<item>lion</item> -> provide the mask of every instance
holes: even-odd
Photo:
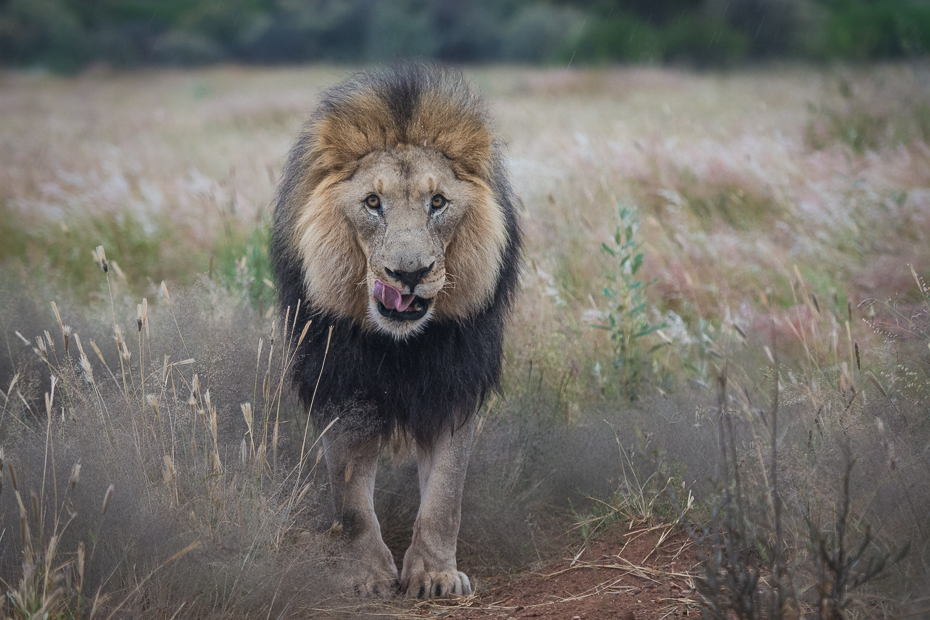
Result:
[[[502,142],[493,129],[484,103],[458,72],[420,63],[360,74],[325,92],[288,156],[275,201],[271,254],[282,308],[294,321],[294,384],[319,428],[336,421],[321,437],[336,520],[348,566],[348,585],[364,596],[389,596],[399,589],[408,596],[428,598],[471,594],[470,580],[457,566],[456,555],[464,482],[472,444],[476,412],[488,393],[499,388],[505,323],[514,300],[521,264],[521,233],[513,195],[503,161]],[[416,454],[421,502],[400,573],[382,537],[373,499],[379,452],[397,437],[408,438]]]

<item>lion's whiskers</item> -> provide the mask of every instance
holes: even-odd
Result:
[[[457,285],[455,281],[457,278],[457,276],[447,271],[446,274],[446,281],[443,285],[438,294],[445,294],[446,296],[451,298],[451,294],[448,289],[455,289]]]

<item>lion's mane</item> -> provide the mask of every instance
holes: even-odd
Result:
[[[293,325],[298,306],[292,346],[308,321],[313,321],[296,353],[293,378],[302,400],[309,406],[312,400],[314,417],[320,424],[352,407],[373,413],[378,432],[408,431],[418,442],[430,442],[438,433],[473,414],[489,391],[499,388],[504,324],[515,294],[521,262],[521,236],[512,193],[502,161],[502,145],[492,129],[484,104],[458,73],[427,65],[411,64],[383,71],[357,75],[325,93],[289,154],[277,195],[271,245],[272,261],[283,310],[287,307]],[[302,258],[299,237],[299,212],[321,191],[351,177],[359,159],[372,152],[404,145],[430,147],[443,153],[458,177],[471,179],[493,195],[482,208],[502,208],[507,242],[500,257],[496,287],[480,309],[436,316],[418,333],[402,340],[368,328],[361,313],[346,316],[322,309],[317,300],[306,298],[306,269],[331,269],[335,258],[323,250],[317,265]],[[344,219],[334,217],[329,223],[341,254],[335,260],[349,270],[365,263]],[[456,236],[458,242],[477,246],[483,231],[463,222]],[[454,282],[457,287],[468,286],[468,280]],[[359,291],[346,290],[347,301]],[[332,334],[327,353],[327,338],[331,326]]]

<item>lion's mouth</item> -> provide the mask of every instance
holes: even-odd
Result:
[[[419,297],[415,297],[413,301],[405,311],[387,308],[383,303],[378,302],[377,307],[380,314],[387,318],[400,321],[415,321],[420,319],[425,316],[428,310],[431,300]]]
[[[428,312],[431,300],[411,294],[403,295],[397,289],[377,279],[372,288],[372,295],[377,302],[377,307],[380,314],[386,318],[401,321],[415,321],[421,319]]]

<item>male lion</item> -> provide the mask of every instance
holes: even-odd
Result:
[[[322,437],[335,513],[342,532],[351,583],[360,594],[382,596],[392,593],[398,583],[397,567],[382,537],[372,502],[379,451],[392,436],[410,437],[415,444],[419,475],[420,505],[410,546],[405,553],[399,586],[406,594],[422,598],[470,594],[469,577],[457,570],[456,549],[465,474],[472,444],[475,411],[488,392],[499,387],[504,324],[517,287],[521,239],[512,193],[502,162],[500,140],[493,134],[483,103],[458,73],[424,65],[408,65],[385,71],[360,74],[327,91],[290,152],[277,194],[271,250],[282,306],[297,312],[295,334],[310,320],[311,324],[297,352],[293,376],[301,397],[321,427],[337,417],[339,421]]]

